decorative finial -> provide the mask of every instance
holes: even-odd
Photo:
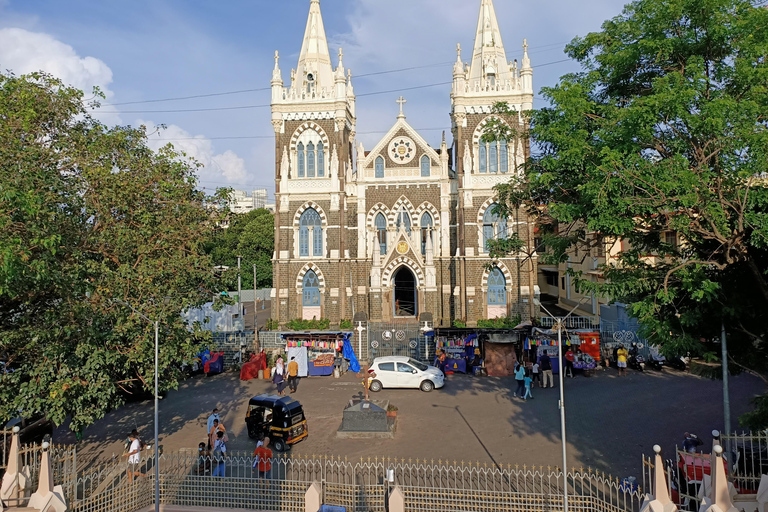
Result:
[[[275,60],[275,68],[279,67],[278,66],[279,58],[279,50],[278,52],[276,49],[274,58]]]
[[[523,44],[524,52],[527,52],[528,49],[527,38],[524,38]]]
[[[338,52],[339,60],[340,61],[342,60],[343,54],[343,49],[340,47]]]
[[[14,426],[12,430],[12,431],[14,434],[18,434],[20,430],[20,427],[18,426]]]
[[[723,453],[723,449],[721,445],[716,445],[714,448],[714,452],[715,452],[717,456],[719,456]]]
[[[44,442],[43,442],[41,446],[43,450],[48,450],[49,446],[50,448],[50,443],[46,441]]]
[[[460,61],[461,61],[461,47],[460,43],[457,43],[457,60]]]
[[[713,438],[719,438],[720,434],[721,433],[717,430],[713,430],[712,433]]]
[[[405,116],[403,110],[404,104],[407,103],[407,99],[406,101],[403,96],[400,96],[396,101],[400,106],[400,112],[398,116],[398,119],[403,118],[401,119],[405,119]]]
[[[655,445],[654,444],[653,449],[656,454],[660,454],[661,452],[661,447],[659,445]]]

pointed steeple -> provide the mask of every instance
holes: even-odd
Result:
[[[492,0],[482,0],[477,28],[470,75],[471,79],[491,77],[495,80],[507,80],[509,73],[509,68],[494,7]]]
[[[331,88],[334,84],[334,76],[320,6],[320,0],[311,0],[310,9],[296,73],[296,80],[299,82],[291,85],[307,89],[307,87],[313,88],[318,91],[322,88]]]

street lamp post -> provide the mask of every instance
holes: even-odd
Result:
[[[573,314],[578,307],[584,302],[583,298],[565,317],[556,317],[543,306],[539,302],[539,306],[555,320],[558,333],[558,360],[560,372],[559,379],[559,387],[560,397],[559,404],[561,424],[561,441],[563,472],[563,487],[564,512],[568,512],[568,498],[567,461],[566,424],[565,412],[564,389],[564,374],[565,374],[562,355],[562,333],[564,321]]]
[[[131,309],[133,313],[148,322],[154,325],[154,441],[155,459],[154,463],[155,483],[155,512],[159,512],[159,415],[159,401],[158,394],[159,384],[159,321],[151,319],[138,311],[130,304],[121,300],[114,300],[117,302]],[[168,303],[167,297],[163,302]]]

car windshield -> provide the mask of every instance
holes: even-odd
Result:
[[[413,359],[409,359],[407,363],[417,368],[422,371],[424,371],[428,369],[428,365],[424,364]]]

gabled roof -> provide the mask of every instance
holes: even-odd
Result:
[[[379,154],[386,152],[386,148],[390,141],[402,130],[410,137],[435,161],[440,161],[439,153],[429,145],[425,139],[406,121],[404,116],[401,116],[387,133],[377,144],[372,150],[366,151],[366,155],[364,163],[364,167],[368,167]],[[419,166],[417,162],[414,166]]]

